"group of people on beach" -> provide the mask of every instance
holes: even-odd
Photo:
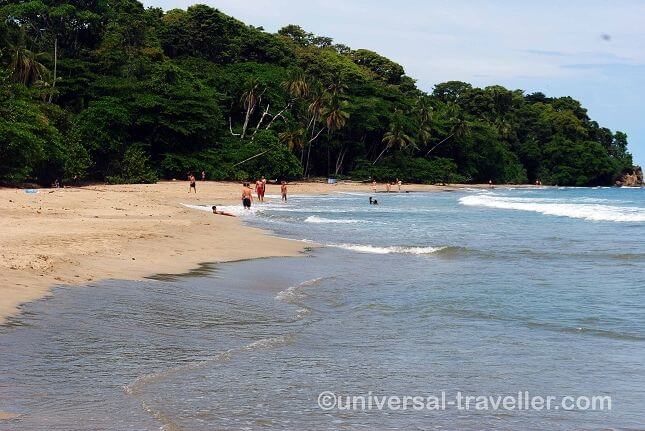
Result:
[[[243,207],[250,210],[253,199],[253,192],[249,182],[244,182],[243,187],[242,196],[241,196]],[[256,193],[258,202],[264,202],[264,199],[267,187],[267,180],[263,175],[260,179],[255,182],[255,193]],[[287,202],[287,185],[285,181],[280,182],[281,188],[281,202]]]
[[[253,191],[251,188],[250,182],[244,182],[241,198],[244,209],[250,209],[253,201]],[[267,179],[263,176],[255,182],[254,190],[256,194],[258,202],[264,202],[264,199],[267,187]],[[197,193],[196,188],[196,178],[193,172],[188,172],[187,177],[189,184],[189,189],[188,193],[192,192]],[[281,188],[281,198],[282,202],[287,202],[287,185],[285,181],[280,182]],[[218,214],[229,215],[218,211],[214,205],[212,208],[214,214]],[[205,171],[201,171],[201,177],[202,181],[205,181],[206,177]]]
[[[396,179],[395,181],[389,181],[385,183],[386,191],[387,193],[391,192],[392,185],[393,186],[397,186],[398,188],[398,192],[401,192],[402,181],[397,178]],[[375,194],[377,191],[377,183],[375,179],[373,179],[371,184],[372,186],[372,190]]]

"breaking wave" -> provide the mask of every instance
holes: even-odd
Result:
[[[318,284],[329,277],[317,277],[292,286],[291,286],[284,290],[279,292],[276,296],[276,299],[278,299],[288,303],[297,303],[303,297],[302,288]]]
[[[349,250],[363,253],[382,254],[389,254],[393,253],[398,254],[416,254],[418,255],[434,253],[444,249],[446,247],[427,247],[405,246],[375,246],[369,245],[347,244],[326,244],[327,246]]]
[[[597,204],[583,204],[563,203],[555,200],[549,201],[534,199],[536,200],[483,195],[470,195],[459,199],[460,204],[470,206],[477,206],[535,212],[547,215],[558,216],[595,221],[630,222],[645,222],[645,208],[622,206],[616,206]]]
[[[326,223],[333,224],[351,224],[360,223],[364,221],[353,219],[330,219],[313,215],[306,218],[305,222],[309,223],[326,224]]]

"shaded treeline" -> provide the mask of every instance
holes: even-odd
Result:
[[[553,98],[495,86],[479,88],[457,81],[438,84],[430,95],[418,89],[400,65],[372,51],[346,47],[290,24],[274,35],[242,23],[204,4],[167,12],[130,0],[80,0],[68,1],[0,1],[0,180],[51,182],[54,178],[100,180],[115,182],[149,182],[161,178],[183,178],[188,170],[205,171],[211,179],[242,179],[263,174],[270,178],[292,178],[328,175],[424,182],[533,182],[539,178],[544,184],[583,185],[610,184],[633,165],[625,133],[609,131],[590,119],[580,103],[569,97]],[[239,162],[261,153],[243,164]]]

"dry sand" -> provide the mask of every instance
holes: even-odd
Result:
[[[261,257],[297,255],[303,248],[303,243],[278,238],[241,224],[240,220],[186,208],[181,203],[204,204],[238,204],[241,188],[238,183],[197,182],[198,194],[187,194],[188,184],[184,180],[147,185],[103,185],[57,189],[40,189],[37,194],[30,194],[20,189],[0,189],[0,324],[17,312],[21,304],[45,296],[54,285],[76,285],[107,278],[138,279],[158,273],[179,273],[188,271],[203,262],[219,262]],[[368,184],[342,183],[333,186],[322,183],[289,184],[289,194],[323,194],[341,191],[372,191]],[[404,185],[406,191],[437,191],[459,188],[416,185]],[[267,194],[279,194],[279,185],[268,185]],[[379,192],[385,187],[379,184]]]

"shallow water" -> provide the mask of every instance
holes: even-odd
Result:
[[[18,420],[0,423],[0,428],[14,430],[137,429],[496,429],[500,430],[643,429],[645,417],[645,189],[504,189],[447,193],[378,194],[380,206],[369,206],[365,194],[336,194],[325,197],[291,197],[289,204],[269,203],[244,216],[248,223],[270,229],[279,235],[329,245],[298,258],[280,258],[207,266],[186,276],[162,276],[142,282],[111,281],[80,288],[58,288],[52,297],[24,306],[25,312],[0,330],[0,411],[20,413]],[[440,394],[507,395],[528,390],[531,395],[574,396],[611,395],[612,411],[576,411],[460,410],[451,405],[442,410],[322,410],[316,400],[323,390],[342,396],[428,396]]]

